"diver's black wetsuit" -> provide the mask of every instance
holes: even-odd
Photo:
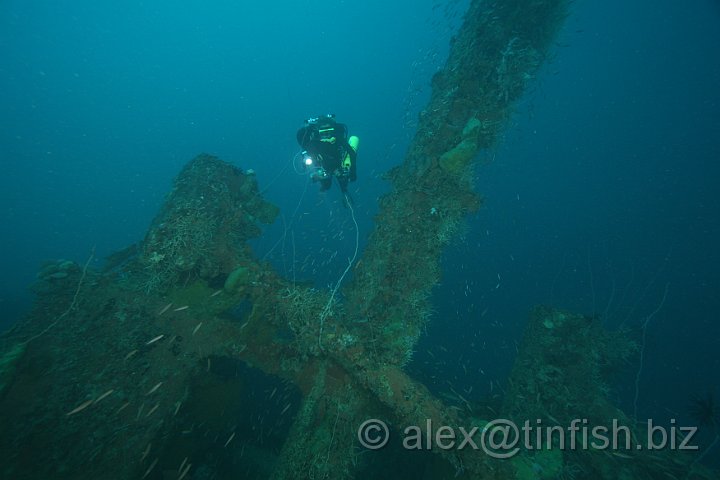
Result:
[[[356,151],[348,144],[348,130],[346,125],[336,122],[332,119],[323,119],[314,124],[306,125],[297,131],[297,140],[301,147],[312,157],[313,161],[327,173],[326,177],[320,179],[322,191],[330,188],[333,175],[337,177],[342,191],[346,192],[348,181],[356,181]],[[351,165],[347,173],[342,165],[346,155],[350,155]]]

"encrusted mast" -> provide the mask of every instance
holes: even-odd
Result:
[[[167,200],[143,241],[111,257],[101,272],[63,261],[46,265],[38,276],[36,305],[27,320],[2,337],[0,367],[0,449],[3,453],[2,478],[146,478],[150,479],[215,478],[327,479],[378,478],[368,453],[357,446],[356,428],[367,418],[381,418],[396,426],[422,424],[484,426],[472,412],[444,404],[402,370],[428,318],[428,295],[440,277],[440,254],[466,215],[481,203],[472,186],[472,163],[480,150],[494,144],[517,100],[545,58],[566,14],[567,0],[508,0],[492,2],[473,1],[452,46],[446,67],[433,78],[433,94],[402,167],[389,173],[394,189],[385,196],[367,250],[343,296],[286,281],[267,264],[255,259],[246,241],[260,233],[257,223],[272,223],[278,210],[261,198],[254,175],[209,156],[196,157],[181,171]],[[425,468],[436,478],[533,478],[532,461],[493,462],[477,451],[435,450]],[[513,375],[516,395],[534,392],[541,380],[527,380],[532,368],[522,363]],[[506,409],[521,418],[522,403],[507,401]],[[617,478],[616,470],[608,469],[594,478]],[[594,363],[610,353],[598,350]],[[590,362],[584,371],[596,371],[597,364]]]
[[[465,216],[479,207],[480,199],[472,188],[473,164],[480,150],[492,146],[512,112],[513,106],[548,54],[548,50],[566,16],[567,0],[528,1],[510,0],[491,2],[472,2],[463,25],[454,39],[446,66],[433,77],[431,101],[420,116],[419,128],[403,164],[389,173],[394,189],[382,199],[376,226],[349,292],[353,314],[376,324],[382,350],[381,361],[398,364],[411,352],[428,314],[427,298],[440,276],[439,260],[443,247],[453,238]]]

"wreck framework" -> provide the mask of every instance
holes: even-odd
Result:
[[[295,479],[350,479],[368,475],[368,454],[357,447],[356,429],[366,418],[385,418],[394,426],[424,424],[429,418],[435,425],[483,427],[488,422],[477,412],[445,404],[403,370],[429,318],[431,290],[440,278],[440,255],[468,214],[481,206],[471,178],[477,153],[494,145],[514,106],[549,54],[569,8],[566,0],[473,1],[451,46],[446,66],[432,79],[432,95],[402,166],[388,173],[393,189],[383,198],[367,248],[340,300],[329,292],[290,282],[254,256],[247,242],[261,233],[257,223],[272,223],[278,209],[262,199],[254,176],[207,154],[194,158],[178,176],[167,200],[142,242],[112,257],[103,271],[88,270],[67,261],[44,266],[37,287],[37,301],[29,318],[3,337],[0,387],[2,470],[6,478],[202,478],[211,461],[229,476],[237,464],[246,478]],[[514,419],[537,418],[567,420],[587,408],[602,420],[627,417],[608,399],[608,368],[632,357],[634,345],[619,333],[606,332],[594,319],[542,307],[533,312],[501,412]],[[472,450],[435,449],[425,468],[436,478],[655,478],[661,471],[679,477],[691,464],[690,458],[635,452],[631,461],[593,451],[546,455],[524,452],[512,461],[500,462]],[[239,417],[237,406],[252,403],[258,412],[265,403],[273,414],[248,423]],[[575,358],[572,368],[552,352],[559,347]],[[250,377],[258,379],[262,396],[247,391]],[[712,478],[698,466],[689,478]],[[269,457],[261,440],[278,445]]]

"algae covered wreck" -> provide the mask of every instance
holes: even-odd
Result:
[[[473,2],[453,43],[446,67],[433,78],[433,93],[403,164],[403,176],[391,170],[392,191],[382,199],[376,225],[362,260],[341,295],[288,281],[254,256],[247,242],[278,215],[277,208],[263,200],[254,175],[205,154],[187,163],[143,241],[112,257],[102,272],[66,261],[45,265],[36,286],[37,302],[28,318],[2,337],[0,368],[0,444],[3,478],[198,478],[342,479],[357,478],[398,478],[415,463],[417,478],[656,478],[662,472],[679,479],[693,459],[658,454],[617,457],[591,449],[583,452],[524,452],[507,462],[471,449],[436,449],[411,459],[392,450],[377,454],[359,445],[358,428],[371,418],[386,419],[392,429],[429,423],[485,431],[491,419],[444,403],[402,369],[429,318],[429,293],[440,277],[440,255],[467,215],[481,205],[469,169],[479,151],[493,145],[532,76],[545,60],[570,3],[560,0]],[[596,412],[600,420],[625,417],[608,399],[609,366],[631,357],[635,346],[621,335],[607,332],[591,319],[550,309],[534,311],[500,414],[516,420],[534,418],[565,422],[582,410]],[[551,354],[561,347],[576,356],[571,368]],[[713,478],[698,466],[691,478]]]

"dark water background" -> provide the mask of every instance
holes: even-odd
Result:
[[[337,279],[354,247],[352,225],[335,189],[322,195],[291,168],[296,130],[308,116],[334,111],[361,139],[358,182],[352,188],[362,240],[370,232],[377,197],[388,188],[378,174],[400,162],[428,93],[430,75],[444,62],[450,35],[460,21],[465,2],[403,1],[276,2],[270,7],[257,2],[22,2],[14,0],[0,6],[0,202],[1,222],[0,330],[9,327],[31,306],[29,287],[42,260],[66,257],[84,263],[94,245],[98,259],[141,239],[181,166],[202,151],[255,171],[267,198],[279,205],[293,234],[269,256],[283,272],[324,286]],[[636,328],[662,304],[648,327],[639,415],[685,419],[690,395],[720,388],[720,236],[718,183],[720,176],[720,2],[708,0],[689,1],[576,2],[550,61],[540,72],[497,148],[483,154],[476,181],[486,203],[445,257],[443,281],[434,294],[435,316],[410,368],[440,391],[449,385],[474,397],[490,393],[509,370],[522,329],[532,306],[542,303],[602,316],[609,325]],[[254,246],[264,256],[283,232],[281,219]],[[632,373],[618,392],[620,401],[630,409],[633,394]]]

